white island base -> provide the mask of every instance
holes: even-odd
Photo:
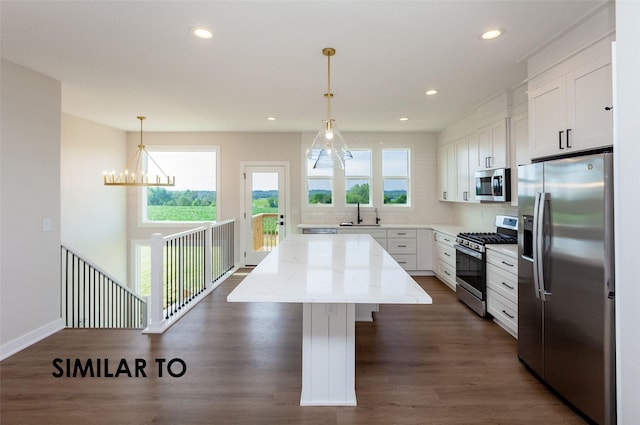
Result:
[[[356,406],[355,379],[355,304],[333,303],[328,304],[320,303],[303,303],[302,378],[301,406]]]

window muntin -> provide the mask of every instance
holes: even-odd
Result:
[[[371,150],[352,150],[351,151],[353,158],[345,162],[345,204],[350,205],[359,203],[362,205],[371,205],[371,194],[370,190],[371,184]]]
[[[382,149],[382,158],[383,202],[386,205],[410,205],[410,191],[409,193],[410,183],[409,179],[410,173],[410,157],[408,149]]]
[[[333,205],[333,168],[313,168],[314,160],[306,159],[307,181],[307,203],[310,205]]]
[[[217,221],[217,183],[218,153],[216,148],[188,147],[173,148],[156,146],[152,147],[146,146],[153,160],[146,164],[147,171],[151,176],[167,174],[176,178],[174,187],[142,187],[142,221],[148,223]],[[162,166],[162,172],[157,166]]]

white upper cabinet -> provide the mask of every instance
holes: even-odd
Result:
[[[504,168],[508,166],[507,147],[507,119],[501,119],[483,128],[479,129],[477,133],[479,156],[480,161],[479,166],[479,170],[489,169]]]
[[[454,143],[449,143],[438,147],[438,165],[439,187],[439,200],[444,201],[456,201],[456,174],[455,149]]]
[[[530,90],[528,98],[529,116],[529,156],[533,158],[564,154],[611,145],[613,140],[612,110],[612,94],[611,61],[609,55],[603,55],[561,76]]]
[[[478,169],[479,154],[478,151],[478,137],[474,134],[455,141],[455,153],[457,174],[456,189],[456,200],[460,202],[475,202],[475,173]]]

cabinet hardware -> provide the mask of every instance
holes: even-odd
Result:
[[[511,290],[515,289],[513,288],[515,287],[511,286],[504,282],[501,282],[502,284],[503,285]]]
[[[567,129],[566,132],[566,146],[567,148],[571,148],[570,141],[570,135],[571,129]]]
[[[502,314],[503,313],[510,318],[513,319],[516,317],[508,313],[504,310],[502,310]]]
[[[468,191],[463,191],[463,199],[464,201],[468,201]]]
[[[446,252],[442,253],[446,256],[450,257],[450,254]]]
[[[406,264],[406,261],[398,261],[398,264]]]
[[[501,261],[502,263],[503,264],[510,267],[514,267],[514,265],[507,262],[503,260]]]
[[[406,232],[398,232],[397,235],[402,235],[402,236],[406,235]]]
[[[447,197],[447,193],[445,190],[443,193],[443,199],[445,199],[446,201]]]
[[[399,248],[405,248],[408,246],[404,245],[398,245]]]
[[[451,276],[451,275],[448,271],[444,270],[444,273],[449,276]]]
[[[562,134],[565,132],[563,131],[559,131],[559,140],[558,138],[559,145],[559,149],[564,149],[564,147],[562,145]]]
[[[613,110],[613,106],[606,106],[604,109],[607,111]]]
[[[446,238],[442,239],[446,242],[451,242],[451,240]]]

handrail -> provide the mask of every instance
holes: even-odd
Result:
[[[92,262],[83,258],[65,245],[61,245],[61,315],[67,327],[76,328],[143,328],[147,327],[147,305],[146,301]]]
[[[151,237],[151,285],[150,322],[144,333],[162,333],[223,281],[235,266],[234,255],[234,218],[216,223],[207,223],[197,228],[166,236],[160,233],[154,233]]]

